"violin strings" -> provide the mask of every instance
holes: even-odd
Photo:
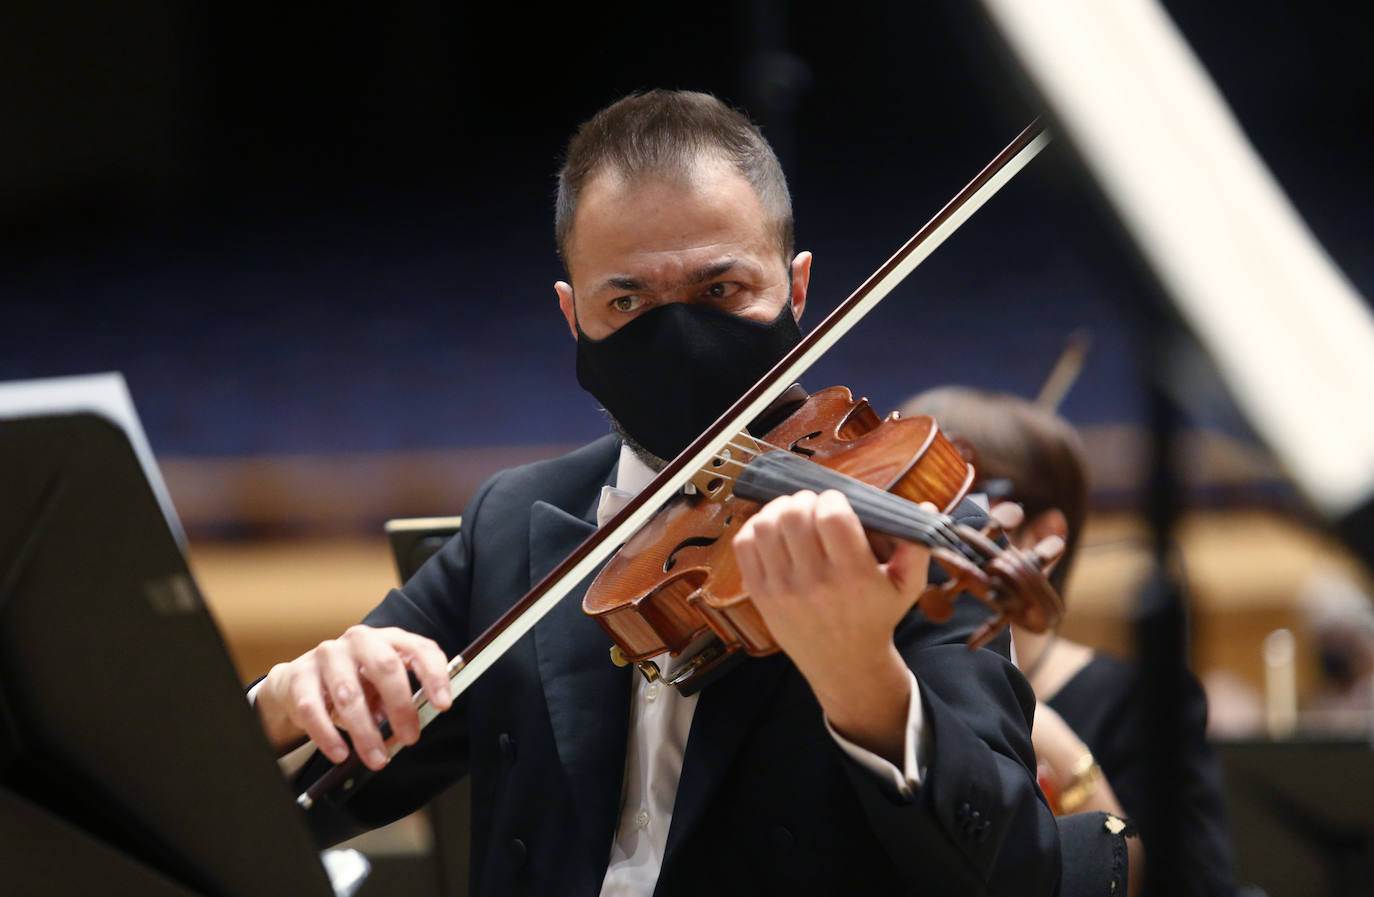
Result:
[[[724,463],[731,463],[746,466],[757,454],[754,446],[737,443],[732,441],[714,454],[714,458]],[[743,453],[743,457],[737,457],[726,452],[725,448],[734,448]]]
[[[740,438],[736,436],[731,438],[721,449],[714,453],[713,457],[725,463],[739,463],[742,467],[759,454],[756,450],[760,447],[778,451],[787,451],[782,447],[765,440],[749,437],[754,442],[750,443],[735,441]],[[736,449],[743,453],[744,459],[737,458],[725,452],[726,448]]]
[[[755,445],[764,447],[775,450],[786,451],[784,447],[774,444],[762,439],[750,436],[748,439],[752,440],[753,446],[747,442],[741,444],[734,441],[740,437],[738,435],[730,439],[728,445],[739,448],[747,452],[752,452]]]
[[[863,498],[846,494],[849,499],[861,507],[870,509],[890,520],[898,521],[918,534],[927,537],[920,540],[932,545],[937,545],[968,554],[969,546],[952,528],[952,518],[938,512],[928,512],[902,497],[874,488],[873,493],[865,490]],[[717,470],[715,475],[724,480],[734,483],[739,478]],[[747,466],[743,460],[727,456],[721,456],[721,461]]]
[[[927,537],[930,545],[940,544],[958,552],[981,564],[986,560],[979,551],[967,542],[954,528],[954,521],[948,515],[924,511],[907,499],[875,488],[874,493],[867,493],[873,511],[891,520],[900,522]],[[756,448],[764,447],[783,452],[787,450],[766,441],[752,438],[755,444],[740,443],[735,436],[714,456],[724,464],[737,465],[741,471],[760,455]],[[715,474],[732,482],[737,481],[737,476],[732,476],[718,469]],[[738,458],[726,452],[727,448],[738,450],[743,454]],[[857,496],[848,496],[853,503]]]
[[[785,451],[786,449],[781,446],[773,444],[762,439],[750,437],[757,444],[774,450]]]

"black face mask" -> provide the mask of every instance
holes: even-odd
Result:
[[[671,303],[644,313],[602,340],[591,340],[578,327],[577,374],[579,383],[599,401],[628,437],[660,460],[671,459],[683,450],[798,342],[802,336],[788,302],[772,322],[761,323],[706,306],[684,303]]]

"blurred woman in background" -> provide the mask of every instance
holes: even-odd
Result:
[[[1231,895],[1235,891],[1220,772],[1205,738],[1207,708],[1205,696],[1193,675],[1182,669],[1184,744],[1164,746],[1154,744],[1146,730],[1136,666],[1062,637],[1055,630],[1039,634],[1012,625],[1014,656],[1038,699],[1032,738],[1041,768],[1042,785],[1057,814],[1102,810],[1126,815],[1139,825],[1147,851],[1154,823],[1141,815],[1147,810],[1146,751],[1162,749],[1179,751],[1185,776],[1178,784],[1185,812],[1178,838],[1183,877],[1192,895]],[[1017,396],[951,386],[930,390],[911,399],[900,409],[903,416],[930,414],[976,468],[974,491],[986,494],[990,503],[1013,501],[1021,505],[1026,516],[1020,528],[1006,535],[1018,547],[1029,548],[1050,534],[1065,538],[1065,550],[1049,578],[1062,597],[1081,540],[1088,493],[1082,443],[1074,429],[1056,414]],[[1065,872],[1069,875],[1072,845],[1065,840]]]

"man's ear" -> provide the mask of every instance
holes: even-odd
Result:
[[[790,300],[794,319],[799,321],[804,310],[813,255],[808,251],[803,251],[795,256],[791,264],[791,295]]]
[[[557,281],[554,286],[559,302],[560,309],[567,322],[570,332],[575,340],[578,336],[577,323],[572,285],[563,281]]]

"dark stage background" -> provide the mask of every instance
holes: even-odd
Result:
[[[345,629],[396,583],[380,520],[390,516],[454,514],[489,472],[600,436],[608,427],[573,377],[574,345],[556,308],[552,205],[558,157],[571,130],[599,107],[631,90],[660,86],[706,89],[749,111],[779,151],[793,188],[799,246],[816,254],[805,328],[831,310],[1037,114],[1036,105],[968,2],[787,3],[773,0],[680,4],[608,2],[559,6],[420,0],[318,3],[6,0],[0,7],[0,381],[122,370],[190,537],[192,566],[244,682]],[[1134,603],[1154,558],[1139,499],[1148,469],[1147,396],[1138,359],[1162,308],[1058,143],[1022,172],[805,379],[810,388],[845,383],[885,413],[922,388],[955,381],[1033,395],[1073,331],[1090,328],[1093,348],[1061,412],[1084,431],[1095,510],[1070,584],[1065,636],[1114,653],[1130,653]],[[1173,530],[1188,567],[1190,657],[1208,690],[1214,735],[1247,738],[1269,731],[1260,699],[1272,679],[1262,646],[1280,628],[1298,633],[1291,688],[1307,714],[1330,688],[1301,608],[1317,572],[1330,566],[1372,591],[1374,582],[1321,534],[1197,357],[1175,355],[1188,420],[1180,442],[1189,512]],[[1166,4],[1301,213],[1364,297],[1373,297],[1370,28],[1354,4],[1323,0],[1171,0]],[[1285,829],[1279,850],[1241,825],[1259,817],[1237,803],[1236,842],[1298,870],[1296,841]],[[1336,765],[1316,763],[1332,792],[1354,802],[1351,818],[1369,818]],[[1251,869],[1242,853],[1241,881],[1264,881],[1274,897],[1318,892],[1310,881],[1287,892]],[[402,835],[402,853],[429,850],[424,826]],[[440,893],[409,882],[392,893]],[[1368,705],[1356,737],[1368,741]]]
[[[525,5],[419,2],[305,4],[132,2],[70,5],[18,0],[6,4],[0,35],[5,140],[0,141],[0,380],[118,369],[125,373],[159,455],[201,457],[571,443],[597,437],[606,427],[572,377],[573,345],[555,308],[551,202],[558,155],[570,129],[602,104],[632,89],[668,85],[709,90],[752,112],[778,146],[794,190],[799,246],[817,254],[807,325],[832,308],[1035,115],[1035,107],[964,3],[789,4],[765,1],[662,7],[613,2],[535,12]],[[952,380],[1032,394],[1073,329],[1088,325],[1096,338],[1085,372],[1062,409],[1077,424],[1138,421],[1143,413],[1134,340],[1142,298],[1115,239],[1058,147],[1040,159],[921,269],[808,379],[812,386],[847,383],[885,412],[919,389]],[[1338,2],[1168,4],[1262,152],[1321,239],[1365,295],[1371,295],[1368,31]],[[1228,410],[1208,400],[1195,423],[1246,436]]]

